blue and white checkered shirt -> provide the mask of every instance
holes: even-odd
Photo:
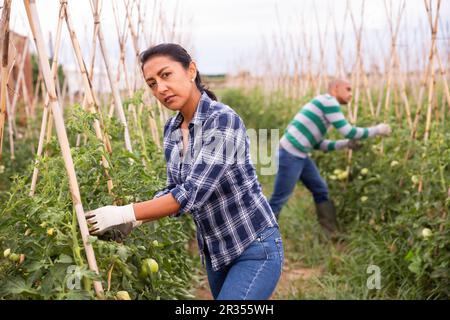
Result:
[[[231,108],[219,102],[212,100],[203,92],[193,118],[189,125],[189,144],[184,155],[181,129],[179,129],[184,117],[179,112],[167,121],[164,130],[164,149],[167,166],[167,187],[156,194],[155,198],[170,192],[181,206],[179,212],[173,216],[179,216],[186,211],[191,213],[197,227],[197,238],[203,262],[205,244],[211,258],[212,268],[216,271],[227,265],[241,254],[257,237],[258,233],[271,226],[279,226],[258,181],[255,169],[250,158],[249,138],[242,120]]]

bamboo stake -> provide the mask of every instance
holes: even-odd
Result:
[[[49,110],[49,105],[50,101],[48,93],[45,99],[40,131],[37,151],[35,159],[35,163],[33,171],[29,194],[31,197],[34,196],[38,176],[39,172],[38,166],[39,160],[42,154],[44,143],[44,138],[48,144],[49,140],[50,141],[52,129],[52,119],[51,110]],[[58,64],[58,58],[61,40],[61,36],[62,22],[64,18],[63,10],[61,5],[60,5],[56,35],[54,51],[52,62],[51,72],[53,77],[53,81],[56,81],[57,72]]]
[[[135,52],[135,57],[137,63],[139,60],[138,36],[133,26],[130,13],[128,9],[128,4],[125,4],[126,12],[126,16],[128,23],[128,27],[130,32],[134,50]],[[161,146],[159,139],[159,135],[156,127],[156,123],[151,114],[149,122],[153,139],[159,149]],[[138,121],[137,114],[136,116],[134,106],[132,106],[132,111],[135,118],[135,121],[138,126],[138,132],[143,144],[145,149],[144,139],[145,141],[141,126],[137,123]],[[144,85],[145,91],[149,91],[148,85]],[[141,72],[139,68],[139,75],[141,75]]]
[[[24,67],[28,50],[28,39],[26,39],[25,42],[21,56],[20,61],[18,72],[18,75],[15,86],[13,100],[11,104],[11,118],[12,116],[14,120],[15,119],[16,109],[16,105],[18,100],[19,94],[20,86],[24,80]],[[17,130],[15,127],[15,120],[13,123],[14,126],[14,130],[17,134]]]
[[[35,107],[39,98],[39,91],[41,86],[42,80],[42,75],[40,69],[38,72],[38,77],[35,85],[32,102],[32,109],[35,109]]]
[[[6,117],[7,89],[9,71],[8,64],[9,38],[9,25],[11,6],[11,0],[5,0],[3,9],[1,22],[2,24],[0,28],[1,34],[4,35],[3,41],[2,52],[1,82],[0,85],[0,150],[0,162],[2,158],[3,141],[4,131],[4,126]]]
[[[345,75],[345,70],[343,52],[344,32],[341,32],[341,36],[339,38],[336,24],[335,15],[332,15],[333,19],[333,23],[335,35],[335,43],[337,60],[336,64],[337,66],[336,73],[336,77],[339,78],[343,78]],[[349,9],[348,8],[349,4],[350,3],[346,2],[346,9],[344,15],[343,22],[343,26],[342,28],[344,29],[347,20],[348,14]]]
[[[354,97],[352,100],[352,105],[354,102],[353,115],[353,123],[357,122],[356,121],[359,107],[360,83],[360,77],[362,70],[362,63],[361,50],[362,36],[364,16],[365,1],[363,1],[361,6],[361,10],[360,14],[361,18],[361,22],[359,28],[356,25],[355,19],[352,10],[350,10],[350,15],[352,23],[356,38],[356,61],[354,67],[355,70],[356,68],[355,77],[354,89],[355,93]],[[349,104],[349,108],[351,108],[351,104]]]
[[[126,89],[129,97],[132,97],[133,93],[130,86],[128,77],[128,73],[125,61],[126,55],[126,45],[128,33],[127,30],[127,21],[128,20],[124,19],[124,23],[122,27],[122,31],[120,31],[119,20],[117,13],[116,3],[114,0],[112,3],[113,12],[115,20],[116,32],[118,37],[120,57],[118,62],[117,71],[116,82],[120,84],[121,74],[121,68],[122,68]],[[128,2],[125,6],[125,11],[128,11]]]
[[[400,94],[404,104],[407,120],[408,125],[411,130],[413,125],[411,115],[411,110],[408,98],[406,91],[406,88],[404,80],[402,76],[400,74],[400,82],[399,80],[400,86]],[[398,67],[400,67],[400,64],[397,52],[395,52],[394,55],[394,64]]]
[[[128,126],[123,107],[122,102],[118,88],[111,71],[109,59],[106,46],[103,35],[100,22],[100,17],[98,11],[98,0],[93,0],[94,5],[93,9],[94,23],[98,25],[98,39],[100,46],[110,85],[112,92],[115,108],[124,129],[125,146],[128,151],[132,153],[132,149]]]
[[[48,61],[47,53],[45,52],[45,48],[36,7],[34,0],[24,0],[25,8],[38,53],[39,64],[42,69],[44,77],[44,81],[49,95],[50,104],[54,117],[57,134],[69,180],[70,189],[74,206],[76,213],[90,270],[98,274],[98,269],[93,248],[89,241],[89,232],[81,199],[76,175],[70,150],[69,142],[67,136],[58,100],[56,96],[55,85],[52,76]],[[103,297],[103,289],[100,281],[94,281],[94,288],[98,297]]]
[[[435,55],[438,62],[439,68],[440,73],[444,84],[444,90],[447,103],[447,104],[450,110],[450,92],[446,74],[446,70],[443,66],[440,56],[436,46],[436,50]]]
[[[436,49],[437,28],[438,24],[439,12],[441,0],[438,0],[437,5],[435,16],[435,20],[433,24],[432,7],[431,1],[424,0],[425,5],[429,21],[431,32],[431,37],[432,39],[429,60],[430,71],[429,76],[427,80],[428,84],[428,97],[427,101],[428,105],[426,117],[426,124],[424,138],[425,147],[427,148],[429,144],[427,144],[429,136],[431,124],[431,120],[433,100],[434,91],[435,75],[434,60],[434,56]],[[418,187],[418,191],[420,194],[423,190],[423,176],[421,175],[419,179]]]
[[[320,94],[322,85],[322,83],[327,83],[327,78],[326,74],[327,74],[325,66],[325,53],[323,41],[325,41],[327,37],[328,25],[328,19],[325,21],[327,21],[325,27],[324,37],[322,37],[319,21],[317,9],[316,2],[314,2],[314,13],[315,13],[317,33],[319,46],[319,70],[317,90],[317,94]],[[282,48],[286,48],[286,46],[282,46]]]
[[[361,7],[361,13],[360,11],[361,21],[358,29],[356,25],[355,19],[352,10],[350,10],[350,16],[352,23],[353,29],[355,33],[356,39],[356,62],[354,68],[356,68],[355,85],[354,84],[355,94],[354,100],[353,119],[350,120],[355,124],[357,120],[358,116],[359,104],[359,99],[360,75],[364,72],[363,69],[361,53],[361,48],[363,25],[364,17],[365,1],[363,1]],[[349,149],[348,151],[347,166],[347,173],[350,173],[352,160],[353,150]],[[351,104],[349,104],[349,108],[351,111]]]
[[[398,12],[395,30],[392,23],[392,19],[389,13],[393,14],[392,13],[392,2],[390,2],[391,5],[390,12],[388,12],[387,4],[386,0],[384,2],[384,4],[386,13],[388,16],[389,27],[391,32],[391,55],[389,65],[389,69],[387,83],[387,87],[385,103],[384,110],[384,118],[386,122],[389,114],[391,87],[392,82],[394,67],[394,63],[396,48],[397,44],[396,43],[401,19],[405,6],[405,1],[402,2],[399,12]]]
[[[103,119],[99,110],[96,97],[95,96],[93,88],[88,76],[86,66],[81,52],[81,48],[77,37],[73,27],[67,6],[67,0],[60,0],[61,7],[63,8],[63,13],[66,21],[66,25],[70,35],[74,52],[83,81],[86,97],[87,107],[88,111],[99,116],[99,119],[95,119],[93,124],[96,137],[101,141],[106,152],[110,152],[110,150],[107,146],[106,140],[102,132]],[[112,195],[113,182],[109,174],[109,164],[104,155],[101,156],[102,165],[104,168],[107,179],[108,192]]]
[[[9,98],[7,94],[6,99],[6,107],[8,115],[8,129],[9,137],[10,153],[10,157],[11,161],[14,161],[15,159],[14,137],[13,130],[13,115],[12,115],[10,99]]]
[[[23,96],[25,103],[25,111],[27,115],[29,114],[31,109],[32,109],[32,102],[30,99],[30,98],[27,86],[25,80],[24,76],[22,79],[22,88]],[[26,119],[27,119],[26,126],[27,124],[27,129],[29,128],[28,115]],[[34,144],[31,144],[32,153],[34,153]]]
[[[92,84],[93,79],[95,62],[97,44],[98,30],[99,24],[94,22],[93,35],[91,49],[91,53],[90,58],[91,56],[91,62],[89,74],[89,79]],[[99,2],[96,2],[96,4],[93,4],[92,0],[90,1],[91,9],[94,13],[99,11],[98,5],[99,7]]]
[[[432,22],[431,1],[424,0],[424,1],[429,18],[430,22],[432,40],[430,53],[429,60],[430,70],[430,74],[428,80],[428,107],[427,111],[426,124],[424,138],[425,144],[428,140],[430,131],[431,121],[431,115],[433,99],[434,87],[435,79],[434,56],[436,49],[436,41],[438,28],[437,27],[439,15],[439,12],[441,0],[437,0],[437,5],[434,24]]]

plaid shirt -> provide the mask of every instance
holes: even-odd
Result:
[[[204,249],[208,250],[214,271],[219,270],[236,258],[257,238],[257,234],[266,228],[278,225],[272,211],[257,179],[256,172],[250,158],[249,140],[242,120],[230,107],[212,100],[203,92],[193,118],[189,125],[189,143],[184,156],[182,152],[183,148],[182,135],[180,127],[184,117],[179,112],[167,121],[164,130],[164,149],[167,166],[167,187],[154,196],[159,197],[170,192],[180,205],[180,211],[173,216],[179,216],[186,211],[191,213],[197,227],[197,238],[202,259],[204,262]]]

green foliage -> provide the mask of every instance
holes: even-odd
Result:
[[[9,258],[0,257],[0,297],[10,299],[95,299],[91,281],[98,279],[102,282],[107,298],[114,298],[118,291],[127,290],[132,299],[169,299],[192,298],[188,290],[191,279],[191,260],[186,245],[192,234],[193,226],[187,218],[180,219],[166,218],[146,224],[134,230],[123,243],[107,242],[91,236],[89,240],[94,248],[100,273],[96,275],[89,271],[69,190],[64,164],[55,137],[46,147],[49,155],[39,158],[39,178],[34,197],[29,196],[29,173],[33,172],[31,164],[25,171],[27,175],[14,178],[6,205],[0,210],[0,247],[22,257],[22,261],[13,261]],[[113,149],[112,155],[105,152],[93,133],[92,123],[96,116],[83,112],[79,106],[74,106],[68,114],[67,126],[69,138],[74,146],[78,134],[82,134],[82,144],[71,149],[85,212],[106,205],[115,204],[120,205],[152,199],[153,193],[165,185],[164,162],[152,141],[146,141],[148,153],[144,162],[139,155],[124,150],[120,126],[114,121],[107,122],[107,129],[111,134]],[[148,258],[155,259],[159,266],[159,271],[145,276],[141,274],[141,262]],[[114,185],[112,193],[108,193],[107,184],[108,178],[100,162],[102,154],[108,159],[109,173]],[[80,286],[70,286],[81,278]]]
[[[258,87],[247,92],[242,89],[227,89],[221,94],[220,99],[223,103],[231,107],[242,117],[247,128],[258,129],[279,129],[282,133],[294,114],[298,111],[304,101],[303,99],[299,100],[293,100],[285,98],[281,92],[275,92],[267,95]]]
[[[39,66],[38,57],[35,53],[31,55],[32,73],[32,80],[33,88],[35,88],[36,87],[39,75]],[[62,88],[65,80],[65,76],[64,71],[62,65],[58,65],[57,75],[60,88]],[[52,64],[52,59],[49,59],[49,63],[51,67]],[[39,88],[38,91],[41,92],[41,88]]]
[[[450,207],[450,199],[447,193],[450,174],[450,167],[446,159],[450,159],[450,135],[437,126],[427,144],[415,141],[407,141],[404,137],[407,133],[401,130],[395,131],[392,137],[371,146],[366,145],[362,150],[354,153],[348,181],[335,180],[330,182],[330,191],[338,206],[339,215],[347,229],[349,249],[348,255],[355,258],[346,262],[351,274],[362,276],[357,282],[368,276],[355,270],[371,264],[379,266],[382,272],[385,295],[395,298],[446,298],[450,297],[449,286],[450,237],[449,233],[450,221],[448,215]],[[320,156],[318,162],[324,176],[330,178],[336,168],[344,169],[346,163],[345,152],[332,157]],[[425,238],[421,232],[426,228],[430,229],[433,235]],[[410,159],[404,160],[408,149],[412,150]],[[423,192],[418,191],[420,180],[423,185]]]
[[[450,137],[445,122],[434,122],[429,140],[426,144],[421,140],[411,140],[406,121],[390,118],[394,133],[388,138],[373,138],[363,141],[363,149],[354,152],[348,176],[342,174],[348,167],[348,153],[344,151],[325,153],[316,150],[312,155],[329,186],[331,195],[337,206],[338,217],[343,231],[343,244],[338,245],[339,249],[325,241],[317,222],[311,198],[302,187],[297,189],[280,215],[280,223],[285,242],[286,258],[300,262],[306,267],[325,266],[325,273],[311,281],[307,291],[301,291],[293,298],[346,299],[376,298],[381,299],[448,299],[450,295],[450,233],[450,196],[448,192],[450,185]],[[242,117],[248,128],[278,128],[282,131],[305,101],[313,96],[305,97],[299,101],[293,101],[274,95],[267,96],[257,89],[247,92],[233,88],[222,93],[222,101],[234,108]],[[367,289],[366,282],[369,275],[366,271],[369,265],[377,265],[381,271],[381,290]],[[374,119],[368,115],[367,106],[361,103],[358,119],[358,126],[369,126],[374,124]],[[269,198],[274,178],[260,177],[264,184],[265,193]],[[329,138],[340,138],[336,131],[331,130]],[[419,125],[418,137],[423,137],[424,127]],[[431,235],[424,233],[423,229],[431,229]],[[422,192],[418,191],[420,180],[423,185]]]

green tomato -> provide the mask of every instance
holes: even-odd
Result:
[[[338,179],[342,181],[346,180],[348,177],[348,173],[347,171],[343,171],[345,172],[342,172],[338,175]]]
[[[149,259],[149,267],[151,272],[153,273],[157,273],[159,269],[159,266],[157,262],[153,259]]]
[[[391,167],[395,167],[395,166],[399,165],[399,162],[395,160],[393,160],[390,165]]]
[[[131,299],[128,292],[126,291],[118,291],[116,295],[117,300],[131,300]]]
[[[13,262],[18,262],[20,258],[20,256],[18,254],[14,253],[13,253],[9,255],[9,259]]]
[[[145,277],[149,275],[151,273],[157,273],[159,269],[159,265],[158,264],[155,260],[151,258],[148,258],[143,260],[141,268],[141,274]]]
[[[432,233],[431,229],[427,228],[424,228],[422,231],[422,237],[426,239],[432,236],[433,233]]]
[[[8,257],[11,253],[11,249],[9,248],[8,248],[4,250],[3,254],[5,258],[9,258]]]

